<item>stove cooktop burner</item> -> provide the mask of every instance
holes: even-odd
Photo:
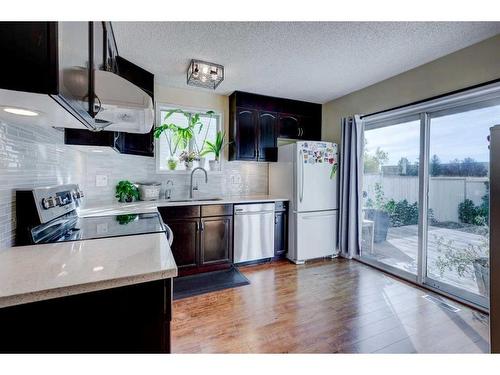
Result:
[[[113,237],[153,233],[159,233],[166,231],[158,213],[149,213],[118,215],[85,217],[78,217],[75,211],[61,217],[32,229],[31,232],[34,243],[48,243],[74,241]]]

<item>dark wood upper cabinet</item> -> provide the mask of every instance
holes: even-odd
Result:
[[[300,121],[300,139],[309,140],[321,140],[321,126],[316,126],[317,123],[321,124],[321,112],[314,114],[301,116]]]
[[[234,134],[235,139],[231,145],[233,149],[234,157],[235,160],[257,160],[257,142],[258,132],[256,120],[257,120],[257,112],[253,110],[238,107],[235,111],[234,116],[234,125],[235,129]]]
[[[300,122],[300,118],[298,115],[284,114],[279,114],[279,133],[280,137],[287,138],[300,138],[301,131]]]
[[[53,22],[0,22],[0,43],[2,55],[2,74],[0,74],[0,87],[4,89],[37,93],[57,95],[59,90],[58,85],[58,54],[57,47],[53,42],[57,37],[57,23]]]
[[[258,111],[258,143],[257,148],[258,154],[257,156],[259,161],[277,161],[277,132],[278,114],[274,112],[262,111]]]
[[[65,142],[69,144],[113,147],[121,153],[149,156],[154,156],[154,145],[152,131],[147,134],[138,134],[107,131],[98,131],[98,122],[94,117],[100,109],[100,101],[95,92],[96,84],[99,78],[98,71],[105,71],[117,74],[138,86],[154,99],[154,75],[120,57],[118,53],[112,27],[110,22],[0,22],[0,52],[9,58],[2,61],[3,71],[9,74],[0,74],[0,89],[12,90],[30,93],[47,94],[42,110],[48,111],[48,118],[56,122],[48,124],[65,128]],[[31,100],[34,106],[42,105]],[[84,125],[91,130],[82,129]]]
[[[321,140],[321,105],[312,103],[266,96],[236,91],[230,97],[230,148],[230,160],[277,161],[277,139],[282,138],[312,140]]]

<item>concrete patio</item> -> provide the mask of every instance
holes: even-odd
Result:
[[[409,226],[393,227],[389,228],[386,242],[374,243],[372,252],[367,237],[367,233],[363,232],[363,242],[362,249],[364,257],[376,260],[388,265],[416,274],[417,273],[418,225],[407,225]],[[455,229],[450,229],[430,226],[428,234],[428,276],[434,279],[474,293],[479,294],[477,285],[474,276],[466,274],[461,278],[456,271],[446,270],[442,276],[436,266],[436,260],[441,253],[438,250],[438,242],[439,238],[443,238],[445,242],[452,240],[452,248],[463,248],[469,245],[480,245],[484,240],[483,236]]]

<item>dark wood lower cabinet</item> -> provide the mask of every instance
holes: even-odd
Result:
[[[275,202],[275,221],[274,236],[275,234],[274,243],[274,256],[278,258],[284,257],[288,250],[288,225],[287,202]]]
[[[219,217],[201,218],[200,254],[200,265],[207,265],[219,263],[227,263],[231,261],[232,237],[233,220],[231,216],[223,216]]]
[[[173,232],[174,238],[171,248],[173,254],[179,271],[180,273],[185,270],[196,268],[198,263],[199,243],[199,237],[198,233],[199,223],[199,218],[188,218],[184,219],[176,219],[168,220],[167,224]]]
[[[232,239],[233,227],[232,204],[222,205],[192,206],[161,207],[158,208],[163,220],[171,229],[173,233],[172,253],[177,264],[180,276],[217,270],[231,267],[232,261]]]
[[[1,334],[0,353],[171,353],[170,336],[172,278],[151,282],[35,302],[0,309],[0,330]]]

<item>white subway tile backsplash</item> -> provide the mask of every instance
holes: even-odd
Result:
[[[82,183],[84,175],[85,161],[84,155],[63,143],[63,132],[52,128],[38,125],[28,126],[19,126],[0,122],[0,249],[11,246],[14,240],[15,226],[15,189],[52,185],[71,182]]]
[[[149,181],[162,182],[164,192],[167,180],[173,180],[172,197],[185,197],[188,193],[190,173],[156,173],[156,166],[154,158],[110,153],[85,153],[73,146],[64,145],[64,133],[60,130],[45,126],[36,125],[30,126],[20,126],[0,122],[0,249],[13,245],[15,233],[15,189],[71,183],[78,183],[86,194],[84,205],[95,206],[114,202],[115,187],[118,181],[126,179],[134,182]],[[209,182],[205,184],[203,173],[197,172],[195,179],[199,186],[198,193],[216,196],[231,195],[268,194],[268,163],[232,162],[224,161],[220,172],[209,172]],[[97,175],[107,177],[107,186],[96,186]]]

